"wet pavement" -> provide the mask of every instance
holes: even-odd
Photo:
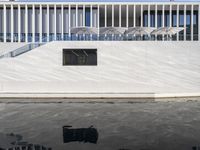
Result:
[[[23,103],[12,103],[8,104],[2,103],[0,105],[0,148],[6,149],[7,148],[25,146],[30,147],[35,145],[37,146],[36,150],[40,147],[44,149],[61,150],[197,150],[200,146],[200,102],[191,101],[193,102],[167,102],[145,103]],[[65,127],[66,132],[63,133]]]

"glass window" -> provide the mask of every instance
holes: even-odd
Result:
[[[143,16],[143,26],[146,27],[148,26],[148,11],[144,11]]]
[[[90,8],[86,8],[85,11],[85,26],[90,26]]]
[[[97,65],[97,49],[63,49],[63,63],[64,67],[66,65],[82,65],[80,66],[85,65]]]
[[[170,18],[169,13],[169,11],[165,11],[165,27],[169,27]]]
[[[176,27],[177,25],[177,15],[176,11],[172,11],[172,27]]]
[[[150,14],[150,25],[151,27],[155,27],[155,11],[151,11]]]
[[[194,35],[193,40],[198,40],[198,31],[199,33],[198,28],[198,11],[194,11],[194,20],[193,25],[194,25],[193,29],[193,33]]]
[[[157,26],[160,27],[162,26],[162,11],[158,11],[157,16],[158,21],[157,22]]]

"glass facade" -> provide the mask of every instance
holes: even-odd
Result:
[[[199,15],[198,11],[194,11],[194,20],[193,24],[194,24],[193,30],[194,38],[193,36],[194,39],[192,40],[197,41],[198,39],[199,31],[198,24],[199,20],[198,19],[198,15]]]
[[[89,26],[88,27],[90,26],[90,21],[91,20],[90,16],[91,18],[90,13],[90,8],[86,8],[85,11],[85,26]]]
[[[141,5],[130,4],[130,5],[113,4],[105,5],[106,4],[98,5],[84,5],[78,5],[77,10],[75,5],[71,5],[69,11],[69,4],[63,5],[63,8],[59,5],[50,4],[47,11],[47,6],[43,5],[35,5],[33,10],[33,4],[23,5],[13,5],[13,10],[9,4],[5,6],[0,4],[0,42],[47,42],[55,40],[59,41],[64,40],[157,40],[163,40],[163,35],[145,35],[141,37],[132,35],[81,35],[71,34],[70,29],[73,27],[91,27],[91,22],[93,27],[126,27],[155,27],[177,27],[177,22],[179,23],[178,27],[186,27],[186,29],[182,31],[177,35],[172,35],[172,40],[188,40],[188,41],[192,40],[196,41],[199,40],[199,11],[200,5],[195,4],[191,8],[192,4],[182,5],[178,5],[174,3],[170,12],[169,5],[158,5],[157,9],[155,9],[156,5],[152,4],[148,5],[147,4]],[[177,16],[177,6],[180,7],[178,12],[179,16]],[[142,13],[140,12],[142,7]],[[162,15],[164,10],[164,16]]]

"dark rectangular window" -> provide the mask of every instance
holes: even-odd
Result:
[[[97,65],[97,49],[63,49],[63,65]]]
[[[165,27],[169,27],[170,18],[169,11],[165,11],[165,19],[164,17],[165,21]]]
[[[193,30],[194,34],[193,32],[194,36],[195,37],[193,37],[195,41],[198,40],[198,35],[199,31],[198,26],[198,11],[194,11],[194,23],[193,21],[194,26]]]
[[[172,27],[176,27],[177,25],[177,12],[176,11],[172,11]]]
[[[150,14],[150,27],[155,27],[155,11],[151,11]]]
[[[179,27],[184,27],[184,11],[179,11]],[[182,41],[184,40],[184,31],[180,31],[179,34],[179,40]]]
[[[148,11],[144,11],[143,14],[143,25],[144,27],[148,27]]]
[[[157,25],[158,27],[162,27],[162,11],[158,11],[157,13],[157,17],[158,21],[157,19]]]
[[[189,40],[190,42],[191,38],[191,11],[187,11],[186,14],[186,40]]]
[[[85,11],[85,26],[90,26],[90,18],[91,20],[90,15],[90,8],[86,8]]]

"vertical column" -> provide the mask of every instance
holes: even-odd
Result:
[[[93,14],[92,5],[90,5],[90,27],[93,27]]]
[[[151,19],[150,21],[150,5],[148,5],[148,27],[152,26],[150,24]],[[149,39],[151,39],[151,34],[148,35]]]
[[[6,40],[6,33],[7,35],[6,26],[6,5],[4,3],[4,42],[8,42]]]
[[[85,5],[83,5],[83,26],[85,26]]]
[[[71,37],[71,5],[69,3],[68,11],[69,17],[68,15],[69,19],[69,37]]]
[[[112,5],[112,27],[114,27],[114,5]]]
[[[134,17],[133,21],[134,19],[133,26],[136,27],[136,5],[134,3]]]
[[[176,22],[177,26],[178,28],[179,26],[179,5],[177,5],[177,21],[176,19],[177,23]],[[177,33],[177,42],[179,39],[179,33]]]
[[[129,5],[126,5],[126,26],[128,29],[129,25]]]
[[[121,27],[121,3],[119,6],[119,27]]]
[[[25,42],[28,42],[28,37],[29,39],[28,34],[28,25],[29,27],[28,19],[29,15],[28,17],[28,5],[25,5]]]
[[[100,6],[98,4],[98,35],[99,37],[100,24]]]
[[[40,15],[39,19],[40,17],[39,22],[39,40],[41,44],[42,40],[42,5],[40,5]]]
[[[105,27],[107,27],[107,5],[105,5]]]
[[[32,15],[32,42],[35,42],[35,5],[32,6],[32,12],[33,10]]]
[[[148,27],[150,27],[151,18],[150,17],[150,5],[148,5]]]
[[[143,27],[143,5],[141,5],[141,27]]]
[[[90,6],[90,27],[93,27],[93,16],[92,3]],[[92,40],[92,34],[90,34],[90,40]]]
[[[79,26],[78,25],[78,5],[74,6],[76,7],[75,10],[75,27]],[[76,33],[76,38],[78,36]],[[74,26],[73,25],[73,27],[74,27]]]
[[[13,32],[14,28],[12,27],[14,27],[13,22],[14,21],[13,14],[13,5],[11,3],[11,42],[13,42]]]
[[[191,41],[193,41],[194,33],[193,27],[194,25],[194,14],[193,16],[194,10],[194,5],[191,5]]]
[[[170,4],[169,17],[169,27],[172,27],[172,5]],[[170,37],[172,37],[171,35]],[[172,38],[171,40],[173,40]]]
[[[21,42],[21,8],[19,4],[18,7],[18,42]]]
[[[184,5],[184,41],[186,41],[186,35],[187,37],[186,32],[186,22],[187,24],[186,20],[187,16],[186,18],[187,12],[186,14],[187,10],[187,5]]]
[[[56,9],[56,5],[54,5],[54,40],[57,40],[57,29],[56,31],[57,27],[57,20],[56,22],[57,19],[56,14],[57,16]]]
[[[46,25],[47,31],[47,42],[49,42],[49,4],[47,4],[47,27]]]
[[[158,5],[156,3],[155,8],[155,27],[157,30],[158,26],[158,14],[157,16],[158,12]],[[157,35],[155,35],[155,40],[157,40]]]
[[[76,18],[75,23],[75,27],[78,27],[78,5],[76,5],[76,16],[75,20]]]
[[[157,24],[158,18],[157,14],[158,8],[157,3],[155,6],[155,28],[159,27],[158,26],[158,22]]]
[[[49,4],[47,4],[46,8],[47,6],[47,18],[46,21],[47,19],[46,24],[47,38],[47,42],[49,42]]]
[[[64,37],[64,7],[62,3],[61,8],[61,38],[63,41]]]
[[[199,3],[198,16],[198,39],[200,42],[200,5]]]
[[[163,5],[162,14],[162,27],[165,27],[165,5]]]
[[[169,27],[172,27],[172,5],[170,3],[170,9],[169,16],[170,14],[169,19]]]
[[[163,5],[162,16],[162,27],[165,27],[165,5]],[[164,35],[162,35],[162,39],[164,42]]]

